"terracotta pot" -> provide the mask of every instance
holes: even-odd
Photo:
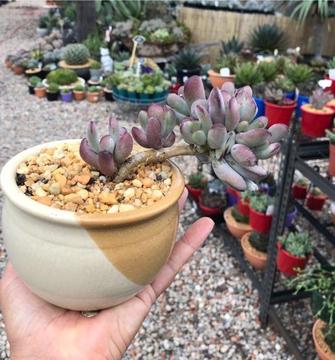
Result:
[[[331,144],[330,142],[329,147],[329,155],[328,170],[328,174],[331,176],[335,176],[335,144]]]
[[[237,207],[240,213],[245,216],[249,216],[250,212],[250,208],[249,201],[244,202],[240,196],[237,203]]]
[[[241,240],[242,236],[248,232],[251,232],[252,229],[250,225],[245,223],[240,223],[235,220],[232,214],[232,207],[228,208],[224,211],[224,219],[229,230],[232,235],[237,238]]]
[[[187,184],[186,183],[186,188],[187,188],[190,194],[196,203],[200,202],[199,201],[199,197],[201,194],[203,190],[203,189],[194,188]]]
[[[5,198],[3,213],[3,235],[9,257],[17,273],[34,294],[53,304],[70,310],[91,310],[107,308],[123,302],[132,297],[151,282],[165,263],[175,242],[175,238],[178,227],[178,201],[184,189],[184,180],[178,168],[172,164],[173,169],[172,184],[167,196],[149,207],[137,210],[114,214],[82,214],[61,210],[43,205],[24,195],[16,185],[15,176],[18,165],[28,157],[38,153],[42,148],[55,147],[65,141],[58,141],[33,147],[13,157],[3,168],[0,179]],[[70,140],[65,142],[79,146],[79,140]]]
[[[267,254],[259,251],[252,247],[249,241],[250,236],[252,232],[249,232],[244,235],[241,239],[241,244],[245,258],[255,269],[261,270],[265,268],[266,267],[267,259]]]
[[[98,102],[100,99],[100,92],[94,92],[96,93],[88,92],[87,93],[86,97],[89,102],[94,103]]]
[[[235,76],[236,75],[223,76],[219,73],[213,70],[209,70],[208,73],[209,78],[212,86],[214,88],[221,88],[224,83],[227,82],[233,82],[234,84]]]
[[[298,257],[291,254],[284,249],[283,249],[282,245],[278,240],[277,245],[278,250],[277,257],[277,268],[283,273],[288,276],[296,276],[297,274],[297,269],[304,269],[306,266],[309,258],[308,256],[304,257]]]
[[[83,91],[73,91],[73,94],[76,101],[81,101],[85,99],[86,93]]]
[[[23,74],[25,69],[24,68],[23,66],[18,65],[14,65],[12,68],[14,73],[17,75],[19,75]]]
[[[270,231],[272,222],[272,215],[267,215],[263,213],[257,211],[250,207],[249,217],[251,226],[255,231],[263,233],[267,233]]]
[[[307,192],[307,186],[303,186],[296,184],[295,183],[292,187],[292,195],[295,199],[304,200],[306,198]]]
[[[278,105],[270,103],[267,101],[265,101],[265,116],[268,117],[268,127],[269,127],[275,124],[282,123],[288,126],[289,126],[292,115],[294,110],[295,110],[296,104],[294,103],[291,105]]]
[[[318,355],[321,360],[335,360],[335,355],[331,350],[327,344],[325,343],[324,338],[322,331],[323,328],[325,327],[326,323],[321,320],[318,319],[314,324],[312,332],[313,336],[313,338],[316,350]]]
[[[316,196],[311,194],[308,194],[306,200],[306,205],[310,210],[321,211],[325,202],[327,198],[328,197],[324,195],[320,195]]]
[[[310,104],[306,104],[301,107],[302,115],[301,127],[301,131],[304,135],[312,137],[321,137],[325,136],[325,130],[331,127],[333,116],[334,118],[335,111],[329,107],[325,107],[321,110],[313,109]]]
[[[43,88],[34,88],[35,95],[40,98],[42,98],[46,96],[46,90],[43,86]]]

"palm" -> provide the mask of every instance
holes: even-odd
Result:
[[[48,359],[119,359],[127,348],[159,295],[170,285],[176,274],[196,249],[200,247],[212,228],[213,224],[211,220],[205,218],[197,221],[176,244],[167,264],[161,270],[154,281],[135,297],[124,303],[113,308],[101,311],[96,317],[84,318],[80,312],[68,311],[49,304],[34,295],[28,290],[15,273],[11,265],[8,265],[4,276],[1,282],[1,304],[9,340],[11,345],[12,353],[18,358],[27,358],[42,359],[47,355]],[[180,202],[180,208],[184,205],[186,192]]]

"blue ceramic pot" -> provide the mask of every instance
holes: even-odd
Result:
[[[60,96],[62,101],[65,102],[71,102],[73,98],[72,93],[73,92],[70,92],[66,93],[61,93],[61,95]]]
[[[258,110],[256,115],[255,118],[262,116],[266,115],[265,114],[265,106],[264,99],[260,98],[258,98],[254,97],[254,99],[256,103]]]
[[[305,104],[309,103],[309,98],[308,96],[300,95],[299,95],[297,100],[296,115],[297,117],[301,117],[301,106]]]

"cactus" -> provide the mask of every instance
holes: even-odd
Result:
[[[250,245],[257,250],[264,253],[267,253],[268,244],[269,238],[268,234],[261,233],[254,231],[252,231],[251,235],[250,233],[249,241]]]
[[[109,121],[109,133],[105,135],[99,140],[95,124],[92,120],[89,124],[87,131],[87,137],[82,140],[80,146],[80,154],[83,160],[98,170],[103,174],[107,176],[114,176],[117,172],[121,164],[127,159],[131,152],[133,147],[133,141],[131,136],[124,127],[119,128],[117,120],[112,117]]]
[[[312,96],[310,96],[309,101],[311,105],[314,109],[323,109],[327,103],[333,99],[333,95],[327,92],[320,88],[317,89],[312,92]]]
[[[63,60],[69,65],[82,65],[87,63],[89,59],[90,55],[89,51],[85,45],[77,43],[78,44],[70,44],[65,47],[63,55]]]
[[[207,182],[207,178],[200,172],[196,172],[198,173],[193,173],[189,176],[188,181],[189,186],[195,189],[203,189],[205,186]]]

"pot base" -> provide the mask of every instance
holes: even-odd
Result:
[[[323,321],[318,319],[314,324],[312,334],[313,332],[313,338],[316,349],[317,352],[321,360],[335,360],[335,355],[331,350],[327,344],[325,343],[324,338],[322,331],[323,327],[324,328],[325,324]]]

